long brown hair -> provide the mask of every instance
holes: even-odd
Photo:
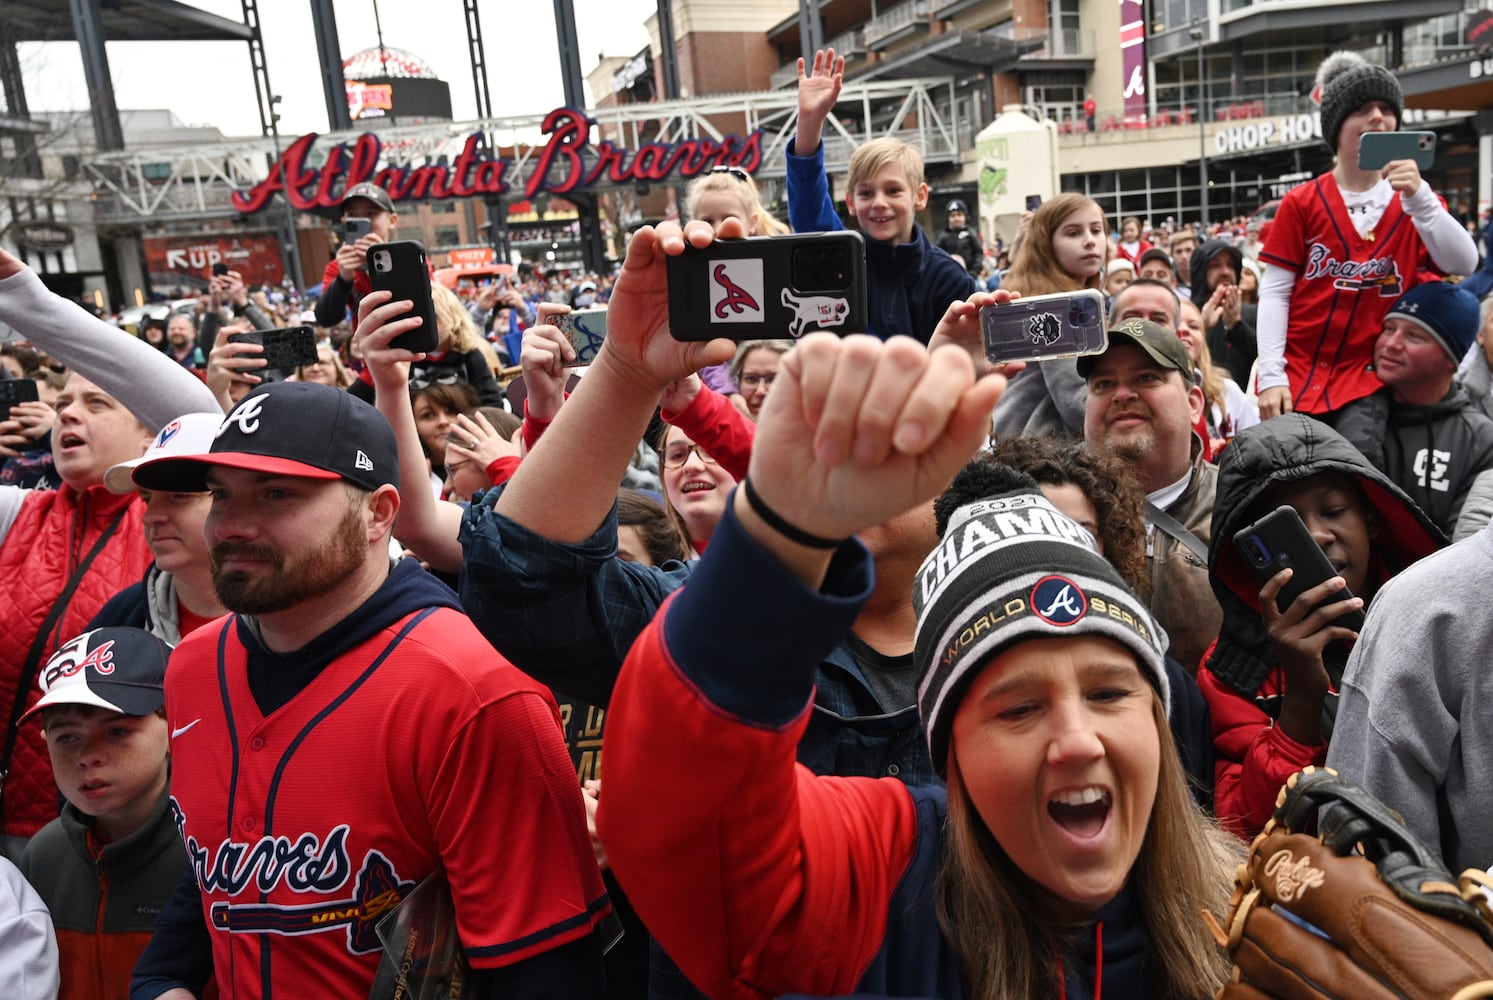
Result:
[[[1213,363],[1205,326],[1200,331],[1197,339],[1198,345],[1198,356],[1195,363],[1196,367],[1201,373],[1201,387],[1207,407],[1217,406],[1225,422],[1230,416],[1225,392],[1224,381],[1231,375],[1228,370]],[[1201,308],[1189,300],[1179,304],[1179,320],[1183,310],[1190,307],[1198,311],[1201,325]],[[1211,408],[1207,416],[1211,417]]]
[[[1002,278],[1001,287],[1028,296],[1080,290],[1086,288],[1102,289],[1108,258],[1108,241],[1104,241],[1106,259],[1097,274],[1082,282],[1065,271],[1058,263],[1053,250],[1053,235],[1067,218],[1076,212],[1091,207],[1104,219],[1102,208],[1094,200],[1079,194],[1070,192],[1061,194],[1046,202],[1036,210],[1016,250],[1010,270]]]
[[[1230,962],[1200,918],[1204,909],[1220,917],[1225,911],[1235,867],[1242,856],[1242,845],[1205,817],[1190,795],[1160,698],[1154,698],[1152,712],[1161,748],[1157,793],[1144,840],[1130,877],[1150,938],[1159,996],[1179,1000],[1212,996],[1228,977]],[[980,818],[967,793],[952,747],[948,757],[948,817],[943,867],[938,880],[938,916],[945,938],[961,957],[969,1000],[1056,997],[1061,963],[1061,944],[1069,929],[1043,918],[1041,906],[1033,898],[1029,878],[1017,868]]]

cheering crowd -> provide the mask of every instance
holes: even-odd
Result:
[[[1288,194],[1270,223],[1148,227],[1068,192],[1031,210],[1010,247],[985,248],[958,201],[935,240],[917,222],[929,204],[919,152],[889,137],[854,151],[842,206],[866,241],[867,328],[740,343],[670,336],[668,259],[719,240],[842,229],[820,141],[845,65],[831,49],[800,65],[797,132],[787,151],[787,223],[767,212],[749,175],[723,167],[691,183],[682,220],[638,229],[617,274],[546,274],[528,267],[498,282],[433,286],[434,350],[401,348],[423,317],[368,279],[367,251],[399,237],[396,205],[372,183],[344,193],[350,229],[313,301],[218,274],[195,307],[123,330],[50,293],[21,261],[0,250],[0,321],[20,337],[0,350],[8,376],[37,386],[0,424],[0,697],[5,700],[0,976],[6,997],[170,999],[409,996],[411,975],[456,976],[469,997],[1210,997],[1229,977],[1230,960],[1200,913],[1224,914],[1244,846],[1269,820],[1282,784],[1303,766],[1328,764],[1393,807],[1452,871],[1493,866],[1493,836],[1474,776],[1493,739],[1481,705],[1493,619],[1479,583],[1493,568],[1493,305],[1475,240],[1408,159],[1360,169],[1360,136],[1399,128],[1404,104],[1393,74],[1343,52],[1323,63],[1321,119],[1333,166]],[[1025,297],[1091,289],[1105,296],[1107,347],[1089,355],[994,366],[985,356],[980,310]],[[1310,552],[1265,568],[1241,542],[1275,511],[1298,519],[1329,568],[1315,579]],[[232,334],[304,323],[318,330],[317,362],[271,372],[260,345]],[[607,337],[579,379],[565,314],[605,305]]]

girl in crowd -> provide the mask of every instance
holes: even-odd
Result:
[[[410,371],[410,385],[426,382],[448,383],[459,381],[466,383],[475,391],[480,405],[502,406],[503,393],[494,376],[490,356],[492,348],[483,341],[476,325],[458,296],[437,282],[432,289],[439,338],[437,348],[412,365]],[[373,402],[374,395],[371,377],[366,374],[350,388],[353,393],[366,401]]]
[[[1116,245],[1116,251],[1119,256],[1130,261],[1138,266],[1139,259],[1146,251],[1152,248],[1153,244],[1142,238],[1141,223],[1139,219],[1133,216],[1124,218],[1121,224],[1120,231],[1120,238]]]
[[[1204,420],[1206,425],[1206,439],[1210,457],[1216,457],[1225,444],[1240,431],[1259,423],[1259,415],[1255,404],[1231,378],[1227,369],[1214,364],[1207,342],[1202,315],[1197,305],[1188,299],[1181,299],[1180,304],[1180,322],[1176,332],[1179,339],[1186,345],[1193,360],[1205,400]]]
[[[408,392],[423,452],[429,464],[429,478],[436,496],[440,495],[447,472],[445,464],[447,438],[460,415],[473,413],[479,406],[478,395],[472,386],[449,372],[434,381],[423,378],[410,379]]]
[[[510,412],[494,407],[479,407],[469,416],[465,414],[458,415],[446,437],[446,446],[443,460],[445,469],[445,499],[456,503],[467,502],[474,493],[507,481],[516,469],[520,458],[520,448],[515,440],[521,425],[520,419]]]
[[[1102,288],[1107,252],[1104,215],[1098,203],[1077,193],[1065,193],[1045,202],[1033,215],[1026,232],[1021,238],[1012,268],[1002,279],[1001,289],[1025,296]],[[1011,381],[995,412],[995,429],[1001,436],[1052,436],[1074,438],[1082,436],[1084,402],[1088,391],[1071,358],[1031,364]]]
[[[658,450],[663,479],[665,506],[678,531],[695,553],[703,553],[722,515],[737,480],[716,458],[699,445],[679,426],[669,425],[666,429]]]
[[[1344,612],[1369,604],[1378,588],[1392,575],[1440,547],[1442,534],[1406,495],[1333,429],[1303,415],[1289,414],[1257,425],[1237,435],[1220,456],[1209,559],[1212,588],[1224,612],[1219,634],[1196,677],[1210,708],[1216,757],[1215,807],[1220,822],[1242,834],[1253,837],[1270,817],[1280,787],[1290,775],[1306,765],[1324,765],[1337,705],[1337,691],[1356,632],[1333,622]],[[1289,577],[1285,571],[1258,587],[1233,542],[1238,531],[1284,503],[1296,509],[1337,572],[1337,578],[1305,591],[1284,609],[1275,600]],[[1358,604],[1329,602],[1327,614],[1314,611],[1345,586]]]
[[[730,365],[731,381],[736,385],[747,415],[755,422],[777,371],[781,356],[792,348],[792,342],[784,340],[756,340],[742,343]]]
[[[319,342],[317,346],[318,360],[315,364],[300,366],[297,370],[295,378],[301,381],[315,382],[345,389],[349,388],[354,379],[343,365],[339,357],[328,342]]]
[[[757,187],[751,176],[739,168],[720,166],[698,178],[691,184],[686,197],[686,214],[689,218],[707,221],[716,231],[727,218],[735,218],[745,224],[748,236],[765,236],[782,235],[790,232],[790,228],[766,210],[761,201]]]
[[[618,531],[618,558],[649,567],[659,566],[668,561],[685,562],[689,557],[687,547],[672,518],[663,508],[640,492],[624,488],[619,491],[617,505]]]

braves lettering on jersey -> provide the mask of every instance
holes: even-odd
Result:
[[[250,690],[240,620],[232,615],[187,637],[173,654],[166,687],[173,750],[172,807],[201,893],[219,986],[236,998],[366,997],[379,961],[378,921],[422,880],[442,868],[450,881],[462,945],[474,967],[507,966],[589,934],[609,908],[585,828],[583,809],[550,694],[499,658],[462,613],[441,607],[406,615],[339,656],[287,703],[264,718]]]
[[[1326,413],[1379,390],[1383,386],[1370,367],[1375,343],[1385,315],[1397,296],[1418,282],[1418,271],[1432,269],[1428,254],[1397,193],[1368,237],[1359,236],[1333,177],[1325,174],[1290,191],[1283,200],[1260,258],[1297,274],[1291,297],[1285,347],[1286,371],[1296,411]]]

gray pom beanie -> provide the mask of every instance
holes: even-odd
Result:
[[[1338,136],[1346,117],[1372,101],[1383,101],[1393,109],[1398,127],[1403,116],[1403,95],[1396,77],[1386,68],[1368,63],[1360,54],[1350,51],[1338,51],[1328,56],[1320,66],[1316,78],[1316,92],[1319,96],[1322,136],[1331,151],[1336,153]]]

